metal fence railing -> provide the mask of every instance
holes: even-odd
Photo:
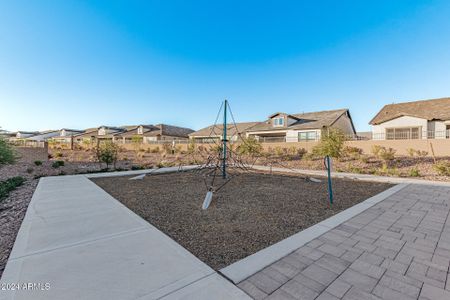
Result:
[[[450,130],[438,131],[414,131],[401,130],[397,131],[388,131],[385,133],[372,133],[371,138],[373,140],[403,140],[426,139],[450,139]]]
[[[21,139],[16,139],[12,140],[9,140],[9,144],[10,144],[17,147],[38,148],[45,148],[47,143],[47,142],[42,141],[38,141]]]

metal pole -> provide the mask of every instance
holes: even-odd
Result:
[[[226,177],[226,165],[227,153],[226,149],[227,143],[227,109],[228,103],[226,99],[224,101],[224,107],[223,126],[223,153],[222,172],[222,176],[224,180]]]
[[[331,174],[331,170],[330,157],[328,156],[325,157],[327,170],[328,178],[328,188],[330,204],[331,206],[333,203],[333,196],[332,185]]]

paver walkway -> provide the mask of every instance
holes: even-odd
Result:
[[[368,299],[422,299],[427,300],[450,299],[450,281],[449,274],[450,252],[450,187],[411,184],[388,198],[326,233],[238,284],[239,287],[255,299],[353,299],[357,300]]]

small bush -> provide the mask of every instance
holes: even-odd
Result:
[[[56,158],[60,158],[63,157],[63,153],[61,152],[56,152],[55,155]]]
[[[24,178],[20,176],[16,176],[18,177],[13,177],[6,180],[0,182],[0,200],[2,200],[8,196],[10,192],[14,190],[25,182],[25,178]]]
[[[115,168],[116,161],[117,163],[118,153],[118,146],[112,142],[108,141],[99,145],[99,146],[95,148],[96,157],[98,162],[106,164],[106,168],[107,170],[112,163]]]
[[[160,153],[160,149],[158,146],[150,150],[151,153]]]
[[[326,132],[324,131],[322,132],[321,139],[318,145],[313,148],[313,153],[318,156],[329,156],[334,158],[338,158],[342,157],[345,138],[345,136],[341,130],[333,128],[329,128]]]
[[[379,156],[383,161],[388,162],[394,160],[395,156],[396,150],[392,148],[388,148],[382,147],[381,151],[379,152]]]
[[[410,169],[409,172],[409,176],[412,177],[420,177],[420,174],[419,169],[414,167],[415,168]]]
[[[416,153],[417,156],[421,158],[425,157],[429,154],[428,153],[427,151],[423,151],[417,150]]]
[[[364,163],[368,163],[369,161],[369,156],[367,155],[360,155],[359,158],[360,161]]]
[[[34,169],[32,167],[28,167],[26,170],[27,173],[30,174],[34,172]]]
[[[260,142],[255,139],[256,138],[250,137],[242,140],[242,142],[238,147],[238,152],[243,155],[256,156],[262,153],[263,148]]]
[[[371,151],[372,149],[372,154],[376,157],[378,158],[379,156],[379,154],[382,148],[385,148],[379,145],[373,145]]]
[[[11,164],[15,162],[17,158],[16,152],[10,144],[8,144],[6,140],[0,137],[0,165],[9,164]]]
[[[54,168],[58,168],[62,166],[64,166],[65,162],[64,164],[64,161],[58,160],[56,162],[55,160],[52,164],[53,169]]]
[[[142,166],[136,165],[132,165],[134,166],[131,166],[131,170],[142,170],[145,168]]]
[[[439,174],[437,175],[446,176],[450,176],[450,162],[446,161],[442,161],[442,162],[435,163],[433,166],[434,170]]]
[[[416,150],[412,148],[408,148],[407,151],[407,152],[410,157],[414,157],[415,153],[416,155]]]
[[[37,166],[41,166],[42,165],[42,161],[38,160],[34,161],[34,164]]]

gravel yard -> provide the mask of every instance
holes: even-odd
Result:
[[[258,251],[362,201],[391,187],[390,184],[334,179],[335,202],[331,208],[328,201],[326,180],[316,183],[306,181],[299,176],[291,175],[253,173],[237,176],[215,195],[208,210],[201,210],[202,203],[206,193],[205,183],[200,175],[191,172],[147,176],[142,180],[129,180],[130,177],[98,178],[92,180],[126,206],[171,237],[203,261],[217,270]]]

